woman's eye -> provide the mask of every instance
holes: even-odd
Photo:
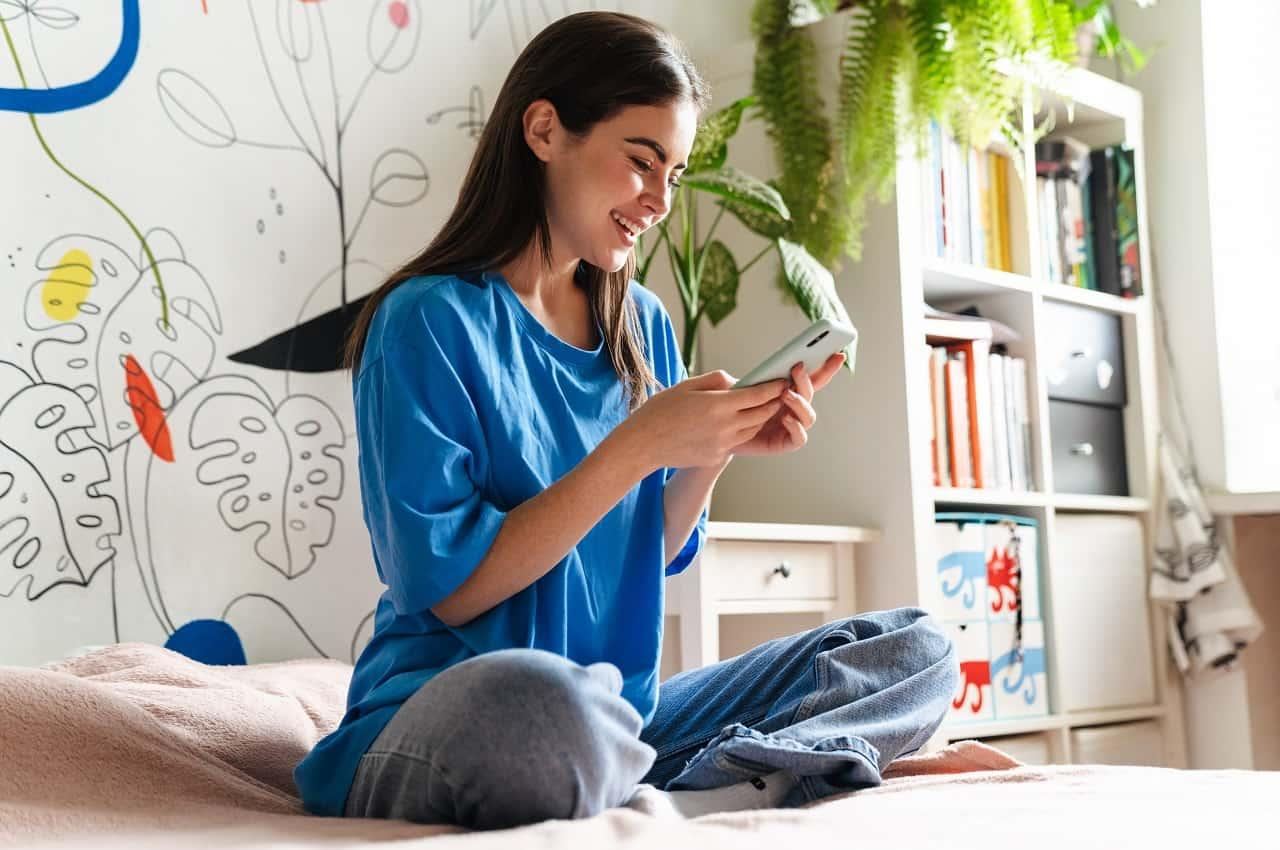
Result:
[[[644,172],[648,172],[652,170],[652,165],[648,162],[639,158],[631,157],[632,160],[639,169]],[[669,181],[669,185],[672,190],[678,189],[681,184],[678,180]]]

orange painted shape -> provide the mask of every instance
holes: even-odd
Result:
[[[158,402],[153,384],[134,356],[126,355],[125,369],[126,373],[126,398],[132,410],[141,435],[157,457],[171,463],[174,459],[171,437],[164,412]]]

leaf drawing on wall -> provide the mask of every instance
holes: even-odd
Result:
[[[215,355],[215,335],[222,333],[222,318],[210,287],[201,274],[188,263],[175,236],[159,229],[147,236],[165,272],[172,316],[168,326],[159,318],[159,293],[151,273],[112,242],[84,234],[69,234],[54,239],[40,251],[35,264],[44,274],[28,290],[24,314],[27,326],[43,336],[32,349],[32,362],[40,380],[70,387],[91,406],[94,421],[89,432],[97,444],[114,449],[138,433],[141,425],[160,427],[164,411],[210,371]],[[149,431],[148,442],[154,445],[155,431]]]
[[[165,494],[195,482],[218,490],[218,511],[228,529],[255,532],[254,549],[260,559],[289,578],[295,578],[314,566],[317,551],[331,540],[336,516],[330,505],[342,496],[344,473],[340,452],[346,441],[336,413],[311,396],[291,396],[275,407],[265,392],[254,381],[241,376],[219,376],[199,383],[169,414],[170,430],[185,441],[173,464],[149,463],[147,477],[147,513],[163,517]]]
[[[0,361],[0,596],[10,596],[21,591],[32,601],[60,584],[89,585],[97,571],[116,555],[110,538],[120,533],[120,516],[116,500],[97,489],[110,479],[104,451],[85,436],[94,421],[84,400],[66,387],[34,381],[16,365]]]
[[[356,204],[358,182],[346,180],[355,165],[350,160],[352,120],[374,76],[390,76],[407,68],[417,54],[424,18],[419,0],[374,0],[363,33],[329,28],[323,3],[277,0],[273,8],[262,2],[245,3],[252,37],[263,70],[264,94],[278,111],[289,134],[282,137],[258,137],[252,128],[240,127],[207,84],[177,68],[162,68],[156,79],[157,92],[165,113],[180,133],[209,148],[240,144],[306,156],[334,195],[332,242],[337,271],[336,291],[328,294],[323,309],[229,356],[234,361],[277,371],[330,372],[341,368],[344,343],[366,296],[351,298],[351,272],[362,261],[352,254],[353,245],[373,204],[398,208],[416,203],[426,195],[431,185],[424,161],[412,152],[392,146],[376,157],[370,172],[369,190],[354,217],[345,213]],[[341,39],[357,40],[363,37],[368,66],[352,94],[342,91],[335,65],[334,45]],[[308,249],[321,250],[319,241]]]

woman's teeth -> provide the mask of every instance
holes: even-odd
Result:
[[[641,226],[623,217],[616,213],[612,213],[612,217],[630,236],[635,237],[641,229]]]

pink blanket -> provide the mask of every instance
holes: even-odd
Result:
[[[932,754],[901,759],[889,768],[885,785],[802,809],[712,815],[688,821],[645,813],[644,806],[616,809],[586,821],[557,821],[505,832],[477,833],[397,822],[314,818],[303,813],[290,776],[293,766],[341,717],[351,666],[336,661],[306,660],[241,667],[208,667],[151,644],[116,645],[39,669],[0,667],[0,845],[26,845],[40,839],[87,846],[306,846],[364,848],[390,840],[437,836],[431,844],[460,843],[507,848],[579,846],[659,847],[697,844],[699,849],[834,840],[851,847],[913,834],[912,846],[1025,847],[1032,827],[1053,847],[1057,839],[1091,834],[1110,816],[1109,838],[1131,834],[1145,846],[1159,833],[1167,847],[1202,847],[1193,838],[1222,839],[1226,834],[1270,821],[1268,809],[1280,795],[1277,774],[1233,772],[1192,773],[1142,768],[1027,768],[982,743],[964,742]]]

